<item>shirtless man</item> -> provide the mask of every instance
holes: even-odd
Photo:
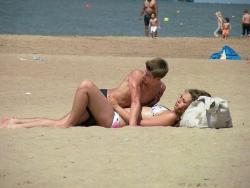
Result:
[[[146,62],[146,70],[142,71],[143,70],[134,70],[128,74],[128,75],[117,88],[112,89],[108,90],[107,96],[111,96],[111,97],[115,98],[122,107],[131,107],[131,115],[129,123],[131,125],[137,125],[141,111],[141,106],[151,106],[157,103],[165,90],[165,84],[160,80],[168,73],[168,66],[165,60],[160,58],[156,58]]]
[[[246,8],[243,12],[242,21],[242,36],[246,35],[245,34],[249,37],[250,37],[250,14],[249,16],[248,11]]]
[[[140,117],[142,106],[151,106],[157,103],[165,90],[165,84],[160,80],[168,73],[168,65],[166,61],[160,58],[155,58],[150,60],[146,61],[146,70],[134,70],[130,72],[117,88],[109,89],[99,89],[91,80],[85,80],[81,82],[76,91],[71,111],[64,117],[58,120],[52,120],[45,118],[13,119],[2,119],[0,127],[10,127],[14,128],[23,127],[69,127],[82,124],[83,125],[89,124],[94,125],[99,125],[105,127],[111,127],[114,123],[115,116],[113,108],[106,97],[111,97],[115,99],[121,107],[131,107],[130,114],[129,125],[138,125]],[[90,120],[94,118],[94,122]]]
[[[158,16],[158,9],[156,0],[145,0],[143,6],[141,13],[141,16],[145,15],[144,16],[144,28],[145,36],[149,36],[149,23],[151,16],[152,12],[153,13],[157,16]]]

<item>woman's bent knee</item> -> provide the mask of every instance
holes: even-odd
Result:
[[[94,83],[90,80],[85,80],[81,82],[78,88],[79,89],[88,89],[93,87],[94,85]]]

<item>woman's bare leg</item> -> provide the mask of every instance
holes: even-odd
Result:
[[[44,119],[48,119],[46,118],[10,118],[11,123],[14,124],[22,124],[34,122],[43,120]]]
[[[77,124],[79,124],[79,120],[80,120],[83,114],[85,114],[87,109],[89,109],[96,120],[99,126],[110,127],[112,123],[114,112],[112,105],[109,103],[107,99],[93,83],[94,82],[92,82],[88,80],[84,80],[77,89],[71,111],[64,126],[67,127],[73,126]]]
[[[23,128],[40,127],[56,127],[60,126],[61,121],[66,121],[62,119],[60,120],[54,120],[46,118],[23,118],[25,119],[19,118],[4,118],[1,120],[0,127],[3,128]]]
[[[24,127],[28,128],[33,127],[69,127],[77,125],[88,119],[89,115],[87,109],[89,109],[96,119],[99,125],[106,127],[110,127],[113,119],[114,112],[113,108],[106,98],[102,94],[98,88],[89,80],[84,80],[77,89],[74,99],[71,112],[61,119],[57,120],[53,120],[45,118],[18,119],[17,118],[13,119],[6,120],[1,123],[0,127],[6,127],[19,128]]]
[[[0,124],[0,128],[23,128],[42,127],[64,127],[64,125],[66,122],[69,116],[69,114],[58,120],[54,120],[46,118],[2,118]],[[87,114],[84,115],[86,116],[82,116],[82,121],[84,121],[90,116]]]
[[[9,119],[8,122],[5,123],[5,128],[24,128],[41,127],[60,127],[60,122],[59,120],[55,120],[43,118],[41,118],[34,121],[28,121],[28,119],[24,121],[22,121],[22,123],[18,121],[15,120],[17,119]]]

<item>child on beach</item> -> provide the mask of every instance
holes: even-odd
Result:
[[[248,11],[246,8],[243,12],[242,21],[242,36],[246,35],[245,34],[249,37],[250,37],[250,14],[249,16]]]
[[[157,36],[158,21],[158,19],[157,19],[155,14],[153,13],[151,16],[150,22],[149,23],[150,29],[150,33],[152,38],[156,38]]]
[[[222,25],[222,37],[225,39],[227,39],[229,36],[231,28],[230,24],[230,20],[227,16],[225,19],[225,21]]]

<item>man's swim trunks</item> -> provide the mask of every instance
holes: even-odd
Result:
[[[153,33],[157,31],[157,26],[151,26],[150,28],[150,32]]]
[[[105,89],[100,89],[101,93],[106,97],[107,97],[107,91],[109,90]]]
[[[144,24],[145,26],[149,26],[149,22],[150,22],[151,15],[147,14],[145,14],[144,17]]]

